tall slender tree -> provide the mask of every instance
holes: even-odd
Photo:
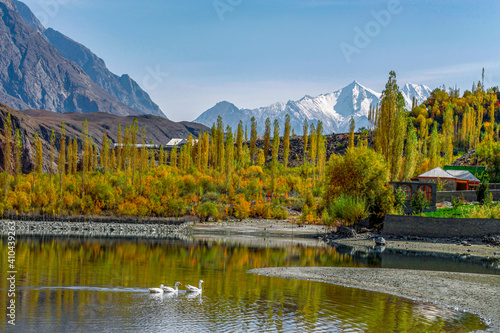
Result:
[[[271,143],[271,138],[270,140],[271,134],[271,122],[269,118],[266,118],[265,124],[264,141],[264,152],[265,156],[267,156],[269,152]]]
[[[376,151],[383,155],[389,166],[392,180],[397,180],[401,172],[402,160],[404,148],[404,141],[406,137],[406,131],[407,123],[406,119],[407,113],[405,109],[404,97],[399,90],[396,79],[396,75],[394,71],[390,71],[389,79],[382,94],[381,103],[376,116],[377,122],[377,127],[375,133],[374,140]]]
[[[350,149],[354,147],[356,145],[354,144],[355,138],[355,133],[354,135],[355,129],[355,122],[353,117],[351,117],[350,122],[350,128],[348,142],[348,148]]]
[[[6,198],[9,188],[9,174],[11,169],[12,159],[12,126],[11,117],[10,113],[7,113],[6,120],[4,126],[4,134],[5,138],[4,147],[4,173],[5,177],[4,184],[4,193]]]
[[[17,191],[18,182],[20,174],[21,176],[22,170],[22,159],[23,145],[21,136],[20,132],[18,128],[17,129],[16,127],[14,144],[15,152],[14,156],[15,158],[14,162],[15,170],[15,188]]]
[[[308,135],[308,127],[309,127],[307,119],[304,119],[303,132],[303,154],[304,162],[308,161],[307,160],[308,141],[309,136]]]
[[[256,148],[257,134],[257,123],[255,117],[252,117],[251,120],[251,128],[250,147],[250,156],[252,164],[256,163],[255,162],[255,156],[257,152]]]
[[[275,119],[274,122],[273,140],[272,145],[272,160],[273,168],[275,168],[278,164],[278,156],[280,144],[280,137],[279,133],[280,133],[279,123],[277,119]]]
[[[285,117],[285,124],[283,142],[283,163],[285,168],[289,167],[288,166],[289,161],[290,141],[290,137],[291,123],[290,116],[288,113]]]

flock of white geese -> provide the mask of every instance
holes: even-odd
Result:
[[[161,293],[177,294],[178,292],[178,286],[183,284],[179,282],[176,282],[174,286],[175,287],[169,287],[162,284],[161,284],[159,288],[149,288],[150,293],[156,293],[163,294]],[[203,280],[199,280],[199,285],[200,286],[196,287],[190,285],[186,285],[186,288],[188,292],[195,293],[202,293],[202,286]]]

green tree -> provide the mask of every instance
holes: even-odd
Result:
[[[66,142],[65,144],[66,138],[65,125],[63,121],[62,125],[61,130],[60,136],[61,135],[59,143],[60,145],[59,149],[58,162],[59,184],[59,188],[60,196],[62,199],[62,191],[63,177],[65,173],[66,161]]]
[[[266,118],[265,124],[264,141],[264,153],[266,157],[269,153],[271,142],[270,135],[271,137],[271,122],[269,118]]]
[[[4,173],[5,177],[4,184],[5,185],[4,192],[6,198],[9,189],[8,182],[8,177],[11,169],[12,161],[12,126],[11,117],[10,113],[7,113],[4,129],[5,142],[4,145]]]
[[[288,166],[289,160],[290,140],[290,134],[291,126],[290,122],[291,122],[289,113],[287,114],[285,118],[285,125],[283,141],[283,163],[285,168],[289,167]]]
[[[241,120],[240,121],[238,125],[236,140],[237,154],[236,152],[237,157],[237,161],[239,166],[243,165],[242,164],[243,158],[243,124]]]
[[[398,180],[400,175],[403,157],[404,143],[406,136],[406,128],[407,124],[406,117],[407,112],[404,108],[405,104],[403,96],[399,90],[396,80],[396,76],[395,72],[391,71],[388,81],[382,94],[380,107],[376,116],[377,122],[377,126],[374,137],[375,149],[384,157],[388,164],[392,180]]]
[[[252,117],[251,120],[251,128],[250,147],[250,154],[251,162],[254,163],[255,161],[255,155],[257,151],[256,149],[257,133],[257,123],[255,117]]]
[[[355,136],[354,131],[355,133],[355,122],[353,117],[351,117],[350,124],[350,128],[348,142],[348,147],[349,149],[353,147],[354,147]]]
[[[177,167],[177,148],[175,145],[170,153],[170,165],[175,168]]]
[[[15,188],[17,191],[18,180],[19,182],[19,176],[21,175],[22,171],[22,161],[23,145],[22,140],[19,129],[17,128],[15,132],[15,138],[14,142],[15,146],[15,155],[14,153],[15,161],[14,165],[15,167]]]
[[[403,171],[403,179],[408,182],[413,176],[416,170],[419,157],[418,149],[417,144],[418,146],[416,131],[411,120],[409,119],[407,120],[408,126],[407,132],[408,136],[406,143],[405,150],[405,157]]]
[[[343,194],[347,196],[354,197],[364,198],[368,206],[370,212],[374,217],[381,218],[390,210],[393,204],[393,192],[392,187],[389,183],[390,174],[386,163],[382,155],[367,147],[362,146],[349,149],[344,156],[335,156],[331,158],[328,166],[326,178],[327,182],[327,186],[325,190],[325,202],[327,206]]]
[[[437,128],[439,123],[435,122],[432,131],[429,148],[429,158],[430,156],[429,167],[430,169],[434,169],[440,165],[440,152],[439,147],[440,145],[438,132]]]
[[[307,153],[308,147],[308,120],[306,119],[304,119],[303,132],[303,153],[304,163],[306,160]]]
[[[280,137],[279,133],[280,131],[279,124],[277,119],[275,119],[274,122],[274,129],[272,147],[272,159],[273,167],[276,167],[278,163],[278,155],[280,143]]]

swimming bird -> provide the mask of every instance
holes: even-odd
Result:
[[[190,292],[197,292],[201,293],[202,291],[202,283],[205,281],[201,280],[199,282],[199,287],[197,288],[193,286],[189,285],[186,286],[187,290]]]
[[[150,293],[164,293],[164,289],[163,291],[164,286],[162,283],[159,288],[149,288]]]
[[[165,286],[162,288],[164,292],[171,293],[177,293],[178,291],[178,285],[182,285],[182,283],[178,282],[176,282],[173,289],[172,287],[167,287]]]

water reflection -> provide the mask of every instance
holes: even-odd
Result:
[[[15,331],[30,332],[49,331],[53,332],[130,331],[173,332],[299,331],[304,332],[331,331],[352,332],[466,332],[486,327],[477,316],[457,312],[430,304],[415,302],[394,296],[314,282],[264,277],[246,273],[248,269],[271,266],[336,266],[353,267],[366,265],[350,255],[329,247],[316,247],[303,244],[226,244],[220,240],[190,241],[169,240],[61,239],[42,239],[26,238],[19,240],[17,249],[18,279],[18,324]],[[172,285],[177,281],[196,285],[199,279],[204,279],[203,294],[186,294],[183,289],[178,295],[161,294],[149,294],[148,288],[163,284]],[[0,303],[7,304],[6,281],[0,280]],[[0,247],[0,256],[6,257],[7,248],[4,240]],[[1,316],[0,327],[6,328],[6,318]]]

